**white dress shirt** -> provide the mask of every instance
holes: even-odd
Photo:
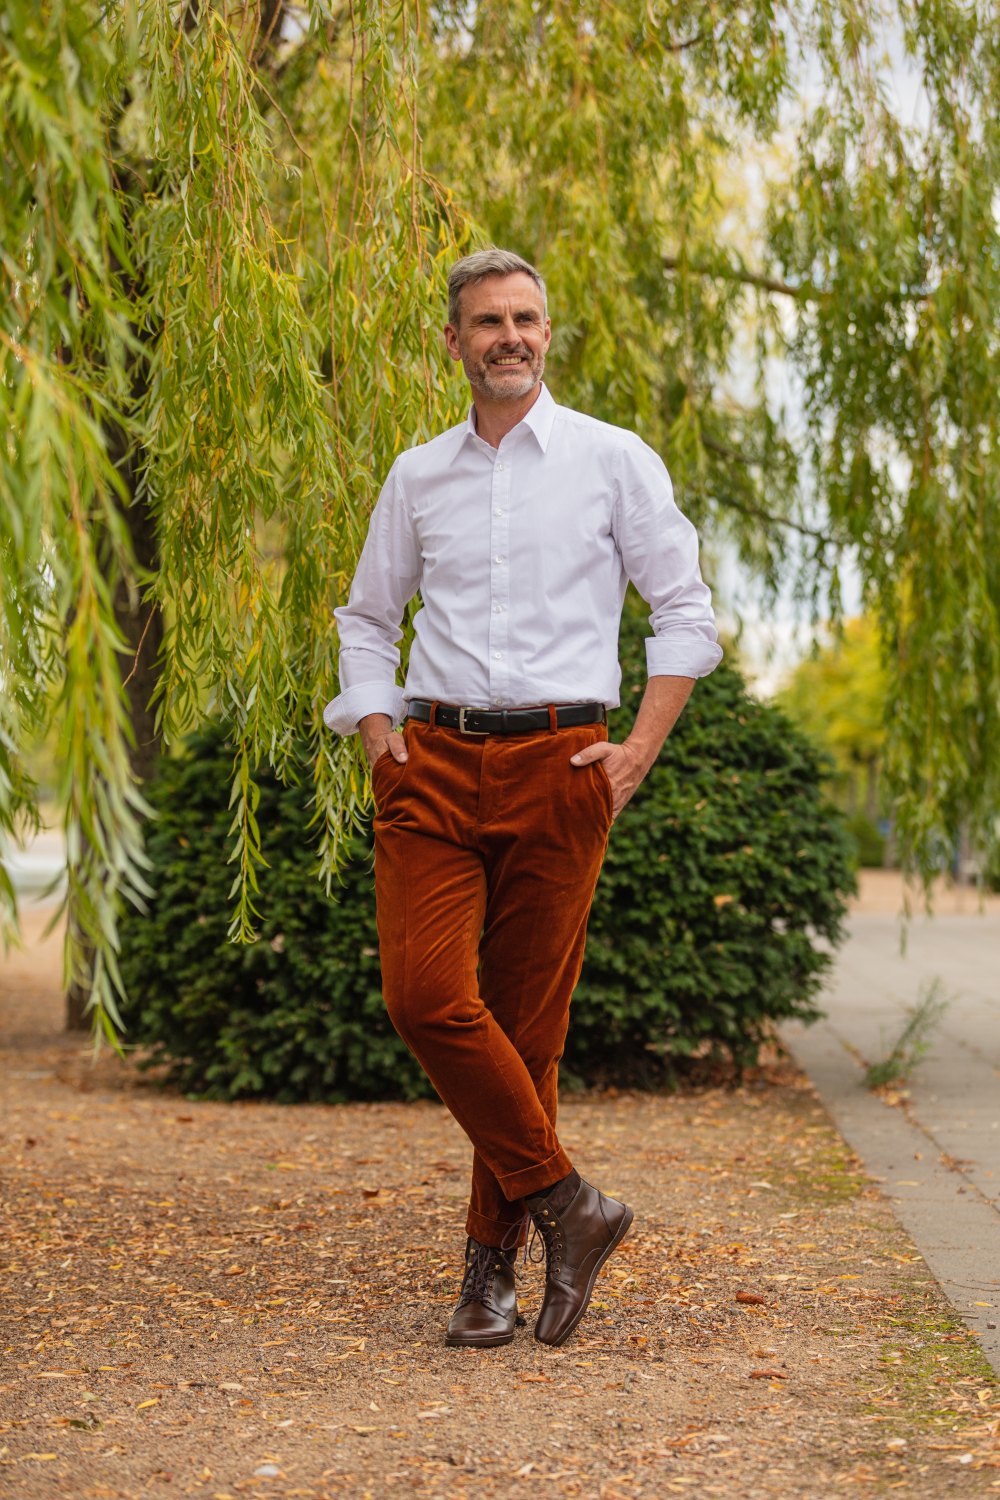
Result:
[[[347,604],[335,610],[340,636],[340,694],[325,709],[326,726],[341,734],[353,733],[362,717],[380,712],[401,723],[407,700],[417,698],[482,709],[600,700],[609,709],[619,703],[618,629],[628,579],[650,605],[653,636],[646,641],[647,674],[702,677],[721,660],[709,591],[699,574],[696,531],[674,503],[671,480],[660,458],[634,434],[558,405],[544,386],[526,416],[494,449],[477,435],[473,408],[466,422],[398,456],[379,495]],[[421,599],[404,687],[396,685],[404,610],[419,589]]]

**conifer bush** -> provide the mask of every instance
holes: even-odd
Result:
[[[816,996],[842,930],[846,895],[853,887],[851,844],[841,816],[824,798],[822,756],[779,710],[750,698],[737,671],[724,664],[699,684],[657,763],[614,827],[591,915],[586,962],[574,1000],[563,1075],[568,1084],[659,1085],[707,1057],[751,1065],[775,1021],[817,1016]],[[185,1091],[216,1098],[271,1097],[282,1101],[413,1098],[434,1092],[388,1020],[381,1002],[370,839],[359,835],[333,899],[327,898],[314,872],[306,790],[263,776],[257,814],[269,867],[260,872],[261,937],[250,946],[227,940],[232,867],[225,863],[230,814],[223,791],[233,756],[217,726],[190,740],[183,756],[165,761],[147,794],[157,813],[147,839],[155,891],[148,913],[130,912],[122,928],[127,1038]],[[627,617],[623,630],[623,707],[611,717],[612,738],[627,734],[644,685],[643,621]]]

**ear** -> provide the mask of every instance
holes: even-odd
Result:
[[[546,316],[544,327],[544,347],[547,352],[551,339],[551,320]]]
[[[447,324],[444,329],[444,338],[449,355],[455,361],[461,360],[461,353],[458,340],[458,333],[456,328],[452,324]]]

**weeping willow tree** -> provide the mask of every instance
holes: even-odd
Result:
[[[460,416],[464,399],[437,342],[450,259],[486,239],[516,246],[546,272],[556,325],[549,370],[559,399],[637,429],[662,453],[708,541],[725,535],[771,587],[794,572],[820,613],[836,613],[843,559],[854,560],[880,627],[892,697],[885,755],[905,849],[928,872],[963,822],[987,842],[1000,804],[998,760],[997,323],[1000,40],[991,4],[817,0],[813,7],[616,0],[441,0],[429,7],[364,0],[231,4],[224,0],[9,0],[0,23],[3,289],[0,298],[0,548],[4,599],[0,643],[0,826],[13,837],[37,814],[24,748],[55,724],[69,856],[69,965],[79,993],[113,1034],[117,911],[144,895],[141,788],[153,753],[211,713],[227,717],[233,737],[233,938],[253,938],[256,874],[267,848],[256,818],[255,767],[268,761],[313,799],[320,875],[329,880],[368,790],[354,751],[323,733],[320,708],[337,689],[332,609],[344,597],[373,495],[396,452]],[[888,26],[923,94],[919,125],[907,128],[891,98],[880,44]],[[774,371],[793,371],[791,412],[775,397]],[[11,922],[15,896],[0,873],[0,899]]]
[[[49,722],[55,725],[68,856],[68,976],[110,1037],[117,1022],[116,921],[123,899],[143,900],[142,785],[152,749],[177,740],[206,714],[224,714],[232,729],[233,938],[252,939],[261,845],[254,770],[262,761],[302,780],[315,805],[319,866],[327,880],[367,793],[363,771],[322,729],[321,709],[337,683],[331,609],[344,594],[379,477],[398,449],[456,415],[456,396],[430,346],[449,262],[465,246],[466,226],[421,164],[415,121],[415,43],[405,12],[376,4],[286,12],[200,4],[13,1],[0,24],[0,104],[3,114],[3,288],[0,305],[3,620],[0,647],[0,824],[13,837],[38,817],[24,750]],[[306,57],[337,84],[317,91],[315,152],[299,139],[277,96]],[[0,890],[8,924],[16,913],[6,872]]]

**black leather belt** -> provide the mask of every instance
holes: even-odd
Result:
[[[518,734],[550,729],[549,707],[496,710],[454,706],[438,703],[434,719],[435,725],[459,730],[470,735]],[[604,706],[597,702],[560,705],[556,709],[556,727],[561,728],[604,722],[606,717]],[[408,717],[424,722],[431,722],[432,703],[424,700],[411,700],[408,705]]]

